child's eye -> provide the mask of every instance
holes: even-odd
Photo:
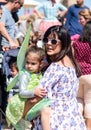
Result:
[[[27,62],[26,60],[26,64],[29,64],[28,60]]]
[[[37,63],[32,63],[30,64],[35,65]]]
[[[27,61],[26,63],[27,65],[31,64],[32,65],[36,65],[36,63],[32,62],[31,63]]]

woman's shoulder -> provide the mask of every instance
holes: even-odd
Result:
[[[59,71],[61,69],[71,68],[74,69],[74,68],[70,60],[66,59],[66,64],[65,65],[61,62],[63,61],[55,62],[51,63],[47,70],[49,73],[49,70],[54,71]],[[67,62],[68,60],[68,64]]]
[[[57,66],[58,67],[56,63],[54,62],[52,62],[48,67],[44,73],[49,73],[55,71],[53,70],[57,70]]]

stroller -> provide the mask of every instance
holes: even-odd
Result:
[[[2,103],[2,86],[1,88],[2,84],[2,80],[0,82],[0,130],[1,130],[2,115],[1,107]],[[2,60],[3,54],[1,50],[0,52],[0,79],[2,79]]]
[[[1,78],[0,83],[0,122],[2,122],[2,118],[5,119],[5,114],[7,103],[8,92],[6,91],[7,87],[7,81],[10,79],[11,75],[10,69],[9,66],[9,61],[14,61],[16,59],[19,49],[18,47],[17,49],[13,49],[5,52],[1,51],[0,52],[0,80]]]

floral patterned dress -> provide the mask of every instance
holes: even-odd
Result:
[[[50,118],[50,124],[51,130],[86,130],[86,126],[85,125],[84,120],[79,110],[78,109],[78,104],[76,99],[79,83],[77,76],[76,78],[76,73],[74,68],[72,67],[67,67],[61,66],[56,63],[52,63],[48,68],[45,73],[42,79],[41,80],[40,85],[41,85],[46,88],[46,89],[48,92],[47,96],[52,102],[50,106],[51,107]],[[34,121],[35,126],[34,130],[42,130],[40,117],[36,117],[38,118]]]

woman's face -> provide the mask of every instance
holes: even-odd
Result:
[[[84,26],[85,25],[87,21],[84,17],[84,16],[79,15],[79,21],[82,26]]]
[[[57,37],[53,38],[50,34],[49,37],[48,37],[46,42],[45,43],[46,51],[49,56],[59,53],[61,49],[61,45],[60,42],[61,42]]]

